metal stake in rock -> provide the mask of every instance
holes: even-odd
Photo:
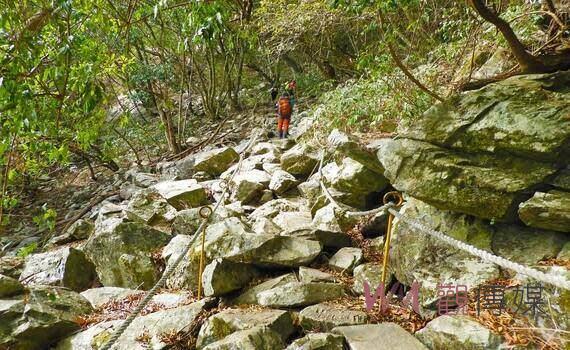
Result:
[[[388,218],[387,229],[385,238],[383,258],[383,266],[381,278],[381,282],[384,287],[386,287],[386,279],[388,267],[388,262],[390,247],[393,216],[394,215],[389,214]],[[394,206],[397,207],[401,206],[403,202],[403,197],[398,191],[392,191],[385,194],[383,198],[383,202],[385,205],[392,202]]]

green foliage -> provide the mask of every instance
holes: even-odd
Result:
[[[56,211],[50,208],[48,208],[44,205],[41,209],[42,213],[33,217],[33,221],[38,227],[41,230],[48,229],[46,230],[52,231],[55,227],[57,215]]]
[[[33,253],[37,250],[38,246],[38,244],[37,242],[33,242],[33,243],[19,249],[17,253],[18,258],[19,257],[24,258]]]

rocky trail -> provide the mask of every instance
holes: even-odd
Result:
[[[356,212],[381,207],[383,194],[393,190],[402,192],[406,201],[398,211],[450,236],[513,261],[570,279],[570,168],[569,72],[515,77],[457,97],[428,110],[422,119],[399,131],[397,137],[374,140],[365,144],[335,129],[326,142],[311,135],[312,117],[305,112],[295,120],[291,138],[282,140],[268,137],[271,125],[258,127],[236,145],[210,147],[175,161],[158,164],[155,174],[132,169],[111,187],[119,193],[101,201],[65,231],[51,239],[45,252],[30,254],[23,261],[12,251],[0,259],[0,349],[39,349],[76,350],[101,349],[124,320],[191,241],[191,247],[161,289],[117,341],[112,349],[448,349],[562,349],[567,345],[570,326],[570,291],[545,285],[541,289],[543,311],[534,318],[517,311],[516,290],[534,282],[437,241],[396,220],[393,226],[387,288],[410,288],[419,281],[418,311],[395,296],[389,297],[390,309],[383,313],[376,306],[370,311],[365,307],[365,281],[374,292],[382,273],[382,251],[387,220],[385,211],[365,217],[348,217],[325,198],[320,183],[324,182],[334,199]],[[504,313],[477,312],[477,288],[490,285],[505,287]],[[449,294],[440,295],[442,285],[468,287],[467,310],[457,310],[456,303],[447,315],[438,315],[438,301],[450,294],[456,302],[457,288]],[[192,237],[203,220],[205,206],[220,204],[203,231],[204,256],[201,264],[202,237]],[[320,174],[317,167],[324,153],[325,164]]]

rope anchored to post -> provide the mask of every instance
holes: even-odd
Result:
[[[393,215],[389,213],[388,218],[387,228],[385,237],[383,257],[383,265],[381,279],[382,285],[386,287],[386,281],[388,266],[391,238]],[[403,202],[402,196],[399,192],[393,191],[385,194],[383,198],[383,203],[386,205],[393,205],[397,207],[401,206]],[[395,203],[390,201],[390,199],[396,199]]]

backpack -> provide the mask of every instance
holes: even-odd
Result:
[[[278,102],[278,111],[281,117],[290,117],[291,115],[292,109],[290,101],[291,100],[287,97],[281,97]]]

